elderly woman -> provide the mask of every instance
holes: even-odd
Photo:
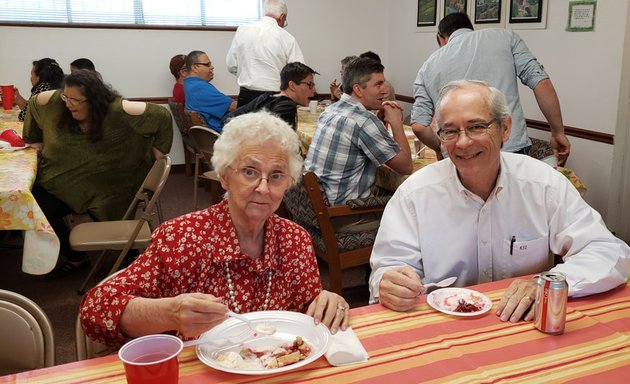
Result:
[[[194,338],[225,320],[228,309],[238,312],[285,310],[304,312],[329,327],[332,333],[348,327],[348,303],[337,294],[322,290],[311,238],[301,226],[274,214],[281,202],[285,191],[299,179],[302,163],[297,136],[286,122],[265,111],[238,116],[230,121],[215,144],[212,162],[227,193],[223,201],[206,209],[179,217],[165,223],[154,232],[152,243],[146,251],[120,274],[103,284],[92,289],[83,300],[80,311],[81,322],[87,336],[115,347],[132,338],[154,333],[173,332],[184,338]]]
[[[32,85],[30,98],[31,97],[44,91],[57,89],[61,87],[62,82],[64,78],[64,74],[56,60],[49,58],[45,58],[31,62],[32,66],[30,80]],[[18,116],[19,121],[24,121],[26,114],[28,100],[21,95],[17,89],[15,91],[15,102],[21,110]]]
[[[62,260],[53,275],[69,273],[85,264],[84,254],[71,251],[68,240],[69,231],[62,218],[71,213],[88,213],[95,220],[116,220],[122,217],[153,163],[152,155],[157,158],[170,150],[173,135],[171,117],[166,109],[154,104],[126,101],[102,82],[94,71],[80,70],[66,77],[63,90],[42,92],[30,100],[23,131],[25,141],[41,153],[33,194],[60,240]]]

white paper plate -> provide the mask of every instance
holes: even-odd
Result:
[[[492,302],[488,297],[481,293],[476,291],[464,288],[443,288],[431,292],[427,297],[427,302],[430,306],[439,311],[451,315],[467,317],[480,315],[489,311],[492,307]],[[460,299],[475,303],[482,306],[481,310],[474,312],[456,312],[455,310]]]
[[[209,343],[199,344],[196,348],[197,357],[205,364],[215,369],[227,372],[248,375],[263,375],[289,371],[313,362],[325,353],[329,345],[330,335],[328,328],[322,324],[315,326],[313,318],[302,313],[286,311],[263,311],[242,314],[253,321],[260,321],[276,327],[276,332],[273,336],[256,337],[236,345],[231,344],[220,346]],[[216,358],[219,353],[228,351],[239,352],[242,347],[254,347],[273,346],[294,341],[296,336],[302,337],[312,348],[311,353],[307,358],[294,364],[282,367],[270,369],[250,370],[231,368],[217,362]],[[224,339],[240,335],[249,330],[248,326],[243,322],[233,318],[229,318],[224,322],[201,336],[202,338],[210,340]]]
[[[30,147],[29,143],[24,146],[20,147],[7,147],[9,148],[0,147],[0,152],[11,152],[16,151],[23,150]]]

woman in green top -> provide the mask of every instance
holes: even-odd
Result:
[[[62,218],[71,213],[87,213],[95,220],[120,220],[152,164],[153,160],[169,152],[173,136],[171,114],[164,108],[154,104],[123,100],[116,92],[102,82],[93,71],[80,70],[66,77],[62,90],[42,92],[30,100],[23,131],[25,141],[38,150],[40,156],[37,178],[32,192],[59,238],[61,245],[60,254],[68,260],[58,265],[57,272],[70,272],[86,262],[83,254],[71,250],[68,240],[69,231]]]

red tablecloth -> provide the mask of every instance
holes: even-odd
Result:
[[[530,322],[504,323],[497,318],[493,310],[478,318],[458,318],[440,313],[429,307],[423,296],[415,310],[405,313],[394,312],[379,305],[375,305],[352,309],[352,326],[370,355],[368,363],[332,368],[323,357],[312,363],[297,370],[270,376],[249,376],[224,373],[206,366],[197,359],[193,348],[185,348],[180,357],[180,383],[407,383],[411,382],[446,383],[510,382],[549,383],[569,382],[576,383],[626,383],[630,374],[630,286],[623,286],[606,293],[569,301],[565,335],[553,336],[538,332]],[[110,383],[125,382],[123,365],[115,355],[2,377],[0,382],[31,383]],[[511,280],[506,280],[472,287],[489,295],[495,305]]]

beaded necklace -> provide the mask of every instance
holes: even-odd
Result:
[[[229,267],[229,263],[226,262],[224,265],[225,266],[226,278],[228,286],[228,293],[234,312],[239,313],[241,312],[241,306],[237,304],[236,297],[234,290],[234,286],[231,277],[231,272]],[[272,282],[272,271],[273,270],[269,269],[268,274],[268,278],[266,291],[265,298],[262,308],[263,311],[267,310],[270,298],[270,293]]]

